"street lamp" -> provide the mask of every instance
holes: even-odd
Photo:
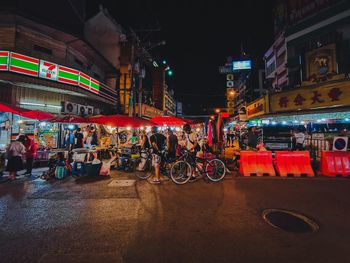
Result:
[[[220,109],[218,108],[216,109],[215,110],[216,113],[220,113]]]
[[[170,68],[167,72],[167,75],[171,77],[172,75],[173,77],[173,72]]]

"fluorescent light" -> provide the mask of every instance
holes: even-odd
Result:
[[[45,107],[45,104],[36,103],[24,102],[20,102],[21,105],[24,105],[37,106]]]
[[[61,106],[48,104],[37,103],[25,102],[20,102],[20,105],[35,106],[45,107],[56,108],[61,109]]]
[[[48,107],[61,109],[61,106],[53,105],[46,104],[45,106]]]

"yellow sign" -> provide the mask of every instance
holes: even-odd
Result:
[[[324,84],[324,85],[313,88],[302,88],[284,92],[278,93],[273,94],[270,99],[271,101],[271,111],[274,112],[288,111],[308,109],[314,109],[318,108],[327,107],[350,106],[350,80],[341,81],[341,82]]]
[[[268,103],[268,96],[265,96],[259,99],[258,99],[251,103],[246,106],[246,114],[248,119],[268,113],[269,106]]]

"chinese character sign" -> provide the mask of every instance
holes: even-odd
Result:
[[[295,110],[310,109],[333,106],[350,106],[350,81],[344,81],[338,83],[325,85],[321,87],[313,88],[307,88],[297,89],[290,91],[278,93],[271,95],[271,108],[272,112],[289,111]]]

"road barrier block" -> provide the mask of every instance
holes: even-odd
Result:
[[[276,176],[275,171],[273,166],[272,157],[272,152],[270,151],[255,152],[253,151],[241,151],[240,154],[240,173],[244,176],[253,176],[251,175],[262,176],[266,175],[271,176]]]
[[[278,174],[283,177],[286,177],[290,175],[294,177],[299,177],[303,175],[310,177],[314,177],[314,172],[311,166],[310,152],[306,151],[275,151],[275,167]]]
[[[339,176],[345,177],[350,176],[350,152],[342,151],[323,151],[321,155],[321,174],[324,176],[328,176],[332,177]]]

